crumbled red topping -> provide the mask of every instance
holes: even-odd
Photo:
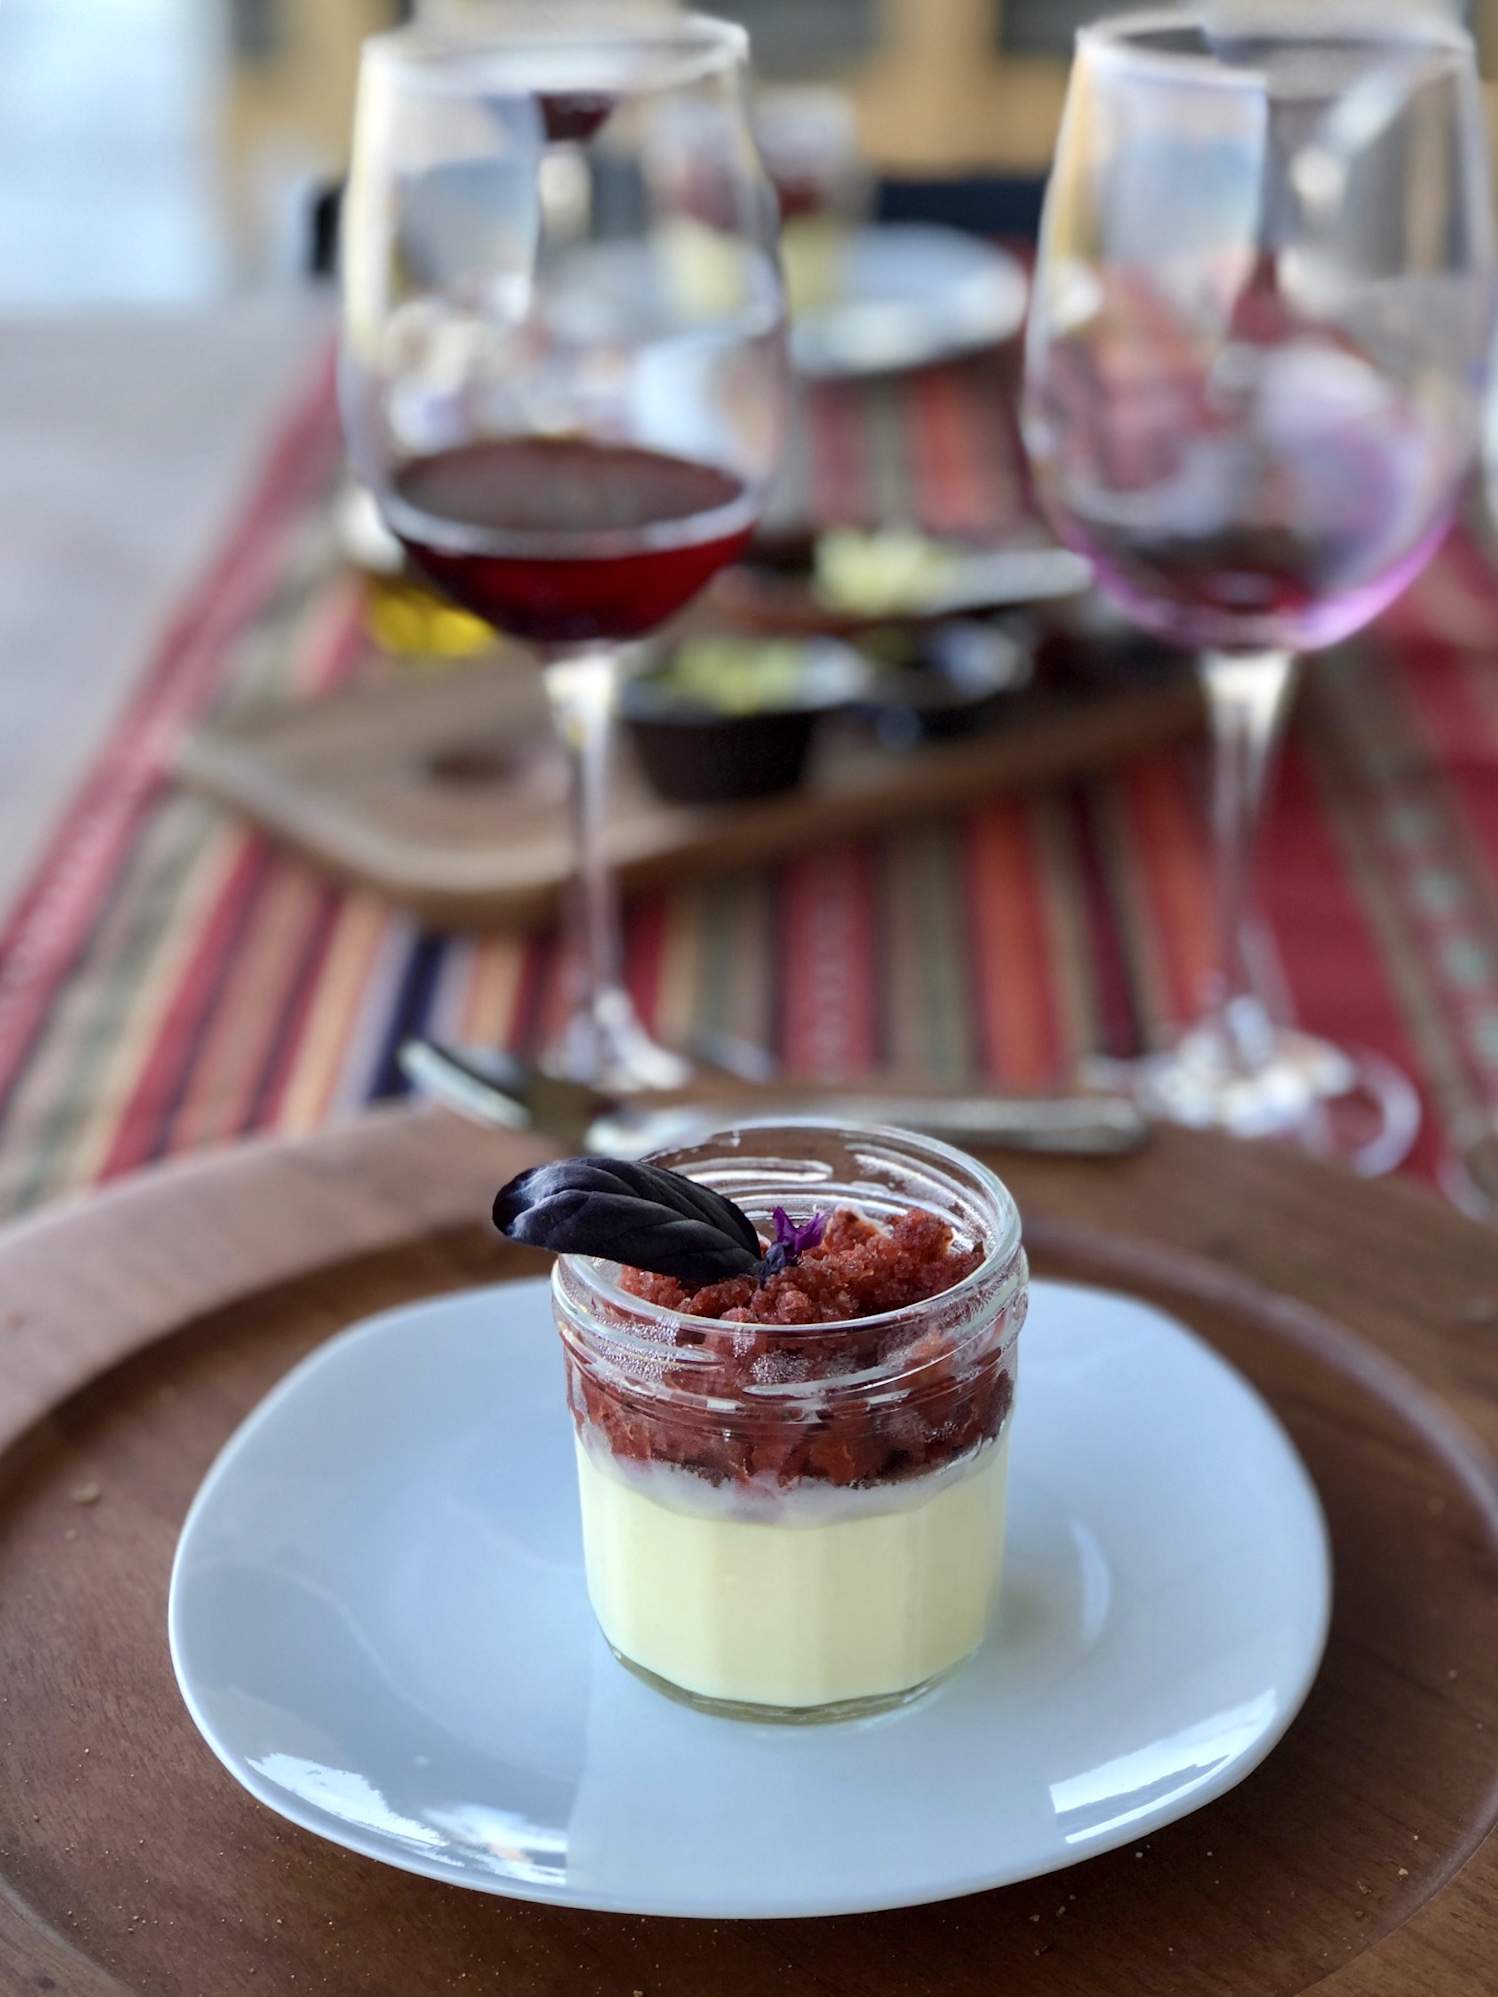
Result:
[[[982,1250],[952,1248],[952,1228],[929,1210],[913,1208],[895,1218],[887,1230],[843,1207],[833,1214],[820,1245],[803,1251],[794,1265],[757,1286],[752,1277],[740,1277],[692,1291],[674,1278],[636,1270],[621,1273],[622,1288],[664,1309],[735,1323],[803,1325],[852,1320],[905,1308],[955,1286],[981,1264]]]
[[[924,1209],[910,1209],[884,1228],[847,1209],[836,1211],[819,1246],[804,1251],[795,1265],[758,1286],[747,1276],[693,1291],[672,1278],[626,1269],[619,1280],[626,1291],[665,1310],[687,1314],[673,1336],[678,1351],[691,1349],[693,1364],[667,1365],[663,1383],[695,1396],[749,1403],[728,1419],[664,1399],[646,1383],[614,1378],[606,1385],[574,1360],[568,1370],[575,1419],[600,1429],[616,1457],[685,1467],[717,1483],[768,1476],[784,1484],[805,1477],[843,1486],[897,1480],[939,1468],[997,1435],[1012,1399],[1012,1382],[993,1349],[957,1351],[952,1335],[932,1329],[911,1345],[887,1329],[818,1334],[818,1325],[861,1320],[919,1303],[952,1288],[981,1264],[982,1249],[953,1249],[950,1226]],[[892,1363],[906,1384],[898,1394],[870,1398],[835,1392],[839,1376]],[[753,1398],[752,1388],[829,1382],[829,1397],[820,1409]],[[718,1319],[721,1331],[688,1322],[690,1317]]]

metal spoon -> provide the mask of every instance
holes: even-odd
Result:
[[[635,1157],[745,1118],[824,1118],[831,1121],[892,1124],[974,1145],[1070,1155],[1105,1156],[1137,1151],[1148,1138],[1148,1123],[1131,1099],[1117,1095],[939,1097],[868,1093],[745,1094],[734,1100],[661,1104],[615,1101],[584,1085],[545,1075],[508,1054],[414,1039],[404,1043],[397,1054],[402,1071],[421,1092],[478,1121],[516,1129],[535,1128],[576,1150]]]

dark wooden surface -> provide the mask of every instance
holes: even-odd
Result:
[[[630,1919],[527,1906],[404,1875],[330,1846],[272,1816],[240,1791],[195,1733],[175,1691],[165,1640],[166,1582],[179,1521],[212,1455],[257,1398],[312,1343],[391,1301],[538,1266],[478,1225],[494,1186],[527,1155],[521,1140],[469,1130],[437,1112],[398,1112],[296,1144],[254,1147],[153,1175],[0,1236],[0,1990],[222,1997],[306,1992],[578,1997],[992,1997],[1008,1992],[1078,1997],[1266,1997],[1320,1987],[1341,1997],[1454,1997],[1498,1984],[1498,1481],[1498,1240],[1409,1187],[1363,1185],[1289,1155],[1167,1131],[1139,1158],[1100,1164],[995,1159],[1020,1193],[1036,1268],[1150,1295],[1199,1328],[1268,1394],[1314,1473],[1334,1534],[1337,1603],[1326,1665],[1302,1715],[1265,1765],[1227,1797],[1145,1841],[1040,1881],[929,1908],[829,1921],[736,1924]]]

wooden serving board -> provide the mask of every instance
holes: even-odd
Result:
[[[1498,1240],[1409,1186],[1369,1186],[1285,1153],[1166,1131],[1138,1158],[1102,1163],[1009,1159],[1037,1269],[1138,1291],[1192,1323],[1257,1383],[1290,1429],[1321,1491],[1335,1547],[1336,1595],[1330,1650],[1305,1710],[1264,1766],[1223,1799],[1143,1841],[1047,1878],[945,1904],[860,1918],[739,1924],[612,1917],[501,1900],[390,1870],[291,1827],[242,1793],[197,1736],[174,1688],[165,1635],[166,1586],[176,1535],[192,1493],[220,1444],[274,1380],[318,1341],[367,1312],[414,1296],[537,1268],[482,1225],[493,1188],[536,1150],[428,1110],[399,1110],[308,1140],[242,1149],[155,1173],[0,1234],[0,1989],[88,1997],[295,1997],[479,1997],[998,1997],[1274,1997],[1318,1987],[1332,1997],[1454,1997],[1492,1991],[1498,1939],[1498,1476]]]
[[[538,673],[513,657],[355,688],[313,703],[271,707],[215,723],[188,739],[178,758],[179,773],[324,869],[394,899],[433,925],[466,927],[537,922],[553,914],[574,867],[563,758],[553,738]],[[650,790],[622,740],[610,821],[611,857],[625,888],[643,887],[726,866],[748,866],[820,843],[951,809],[986,793],[1092,770],[1200,728],[1201,704],[1189,672],[1142,688],[1018,694],[1009,721],[983,733],[898,754],[833,718],[824,723],[803,785],[772,797],[714,808],[665,804]]]

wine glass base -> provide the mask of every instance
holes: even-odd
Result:
[[[1299,1144],[1314,1155],[1340,1159],[1366,1177],[1393,1171],[1408,1154],[1420,1129],[1421,1107],[1415,1087],[1395,1065],[1373,1052],[1350,1053],[1312,1035],[1266,1023],[1248,1058],[1235,1038],[1210,1022],[1189,1030],[1173,1047],[1135,1060],[1093,1059],[1083,1066],[1085,1084],[1129,1094],[1150,1117],[1199,1129],[1213,1129],[1244,1138],[1274,1138]]]
[[[657,1043],[644,1028],[626,991],[616,988],[599,993],[572,1014],[560,1033],[543,1054],[538,1066],[552,1076],[590,1085],[602,1093],[621,1096],[652,1091],[669,1091],[685,1087],[692,1077],[692,1065],[681,1056]]]
[[[1460,1211],[1476,1221],[1491,1225],[1498,1216],[1498,1203],[1472,1172],[1465,1158],[1449,1153],[1438,1166],[1438,1182],[1443,1193]]]

